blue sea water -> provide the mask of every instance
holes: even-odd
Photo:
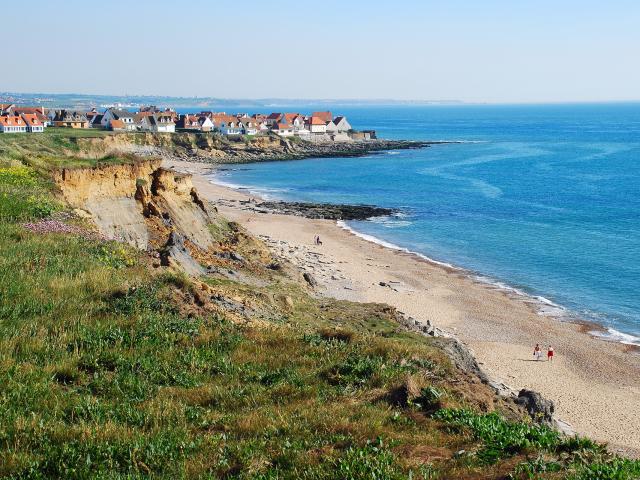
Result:
[[[578,316],[605,325],[618,340],[639,344],[640,330],[640,104],[581,104],[575,105],[385,107],[333,108],[347,115],[355,128],[377,130],[379,137],[420,140],[460,140],[466,143],[436,145],[425,149],[387,152],[360,158],[313,159],[290,162],[274,162],[228,167],[217,174],[218,181],[245,186],[257,193],[287,200],[344,203],[364,203],[401,209],[402,215],[347,224],[354,230],[438,260],[460,266],[489,278],[551,301]]]

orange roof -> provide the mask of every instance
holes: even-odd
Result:
[[[23,126],[25,125],[22,119],[18,116],[8,115],[4,115],[6,116],[0,116],[0,124],[4,126]]]
[[[317,116],[312,116],[310,120],[310,124],[313,125],[324,125],[327,123],[323,119]]]
[[[123,121],[121,120],[115,120],[115,119],[110,121],[110,125],[112,129],[115,128],[124,128],[125,126]]]
[[[323,112],[314,112],[312,113],[312,117],[318,117],[322,119],[325,123],[332,121],[333,117],[331,112],[329,111],[325,111]]]
[[[37,115],[33,113],[29,114],[30,113],[26,113],[21,115],[27,125],[30,126],[41,126],[42,124],[43,123],[39,120]]]
[[[298,113],[285,113],[284,117],[286,122],[288,123],[292,123],[294,120],[296,118],[300,116]]]

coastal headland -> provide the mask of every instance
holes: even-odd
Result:
[[[517,390],[527,388],[540,392],[555,403],[557,417],[576,432],[609,443],[615,449],[636,455],[640,451],[640,355],[628,346],[593,338],[584,324],[567,322],[540,313],[538,303],[533,299],[477,280],[470,273],[457,268],[432,262],[412,254],[371,242],[342,227],[329,215],[326,219],[306,218],[300,209],[267,203],[263,205],[253,195],[211,183],[211,166],[202,162],[164,161],[166,167],[193,174],[194,182],[202,196],[213,202],[223,215],[238,222],[267,243],[273,252],[317,278],[321,295],[360,302],[377,302],[389,304],[425,325],[433,325],[458,338],[470,348],[481,366],[498,385]],[[557,354],[553,362],[535,361],[531,353],[536,343],[553,344]],[[322,246],[313,245],[315,234],[322,238]]]

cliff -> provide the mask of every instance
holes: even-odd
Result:
[[[174,134],[125,133],[121,134],[88,138],[72,138],[80,150],[90,155],[101,156],[114,153],[131,153],[145,155],[170,156],[174,158],[187,158],[213,163],[242,163],[277,160],[289,160],[318,157],[361,156],[371,153],[385,150],[423,148],[435,142],[416,142],[410,141],[378,140],[315,143],[295,138],[282,138],[275,135],[260,136],[234,139],[211,133],[178,133]]]

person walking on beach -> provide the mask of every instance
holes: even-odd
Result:
[[[322,245],[322,241],[320,239],[319,235],[317,235],[314,237],[314,241],[316,245]]]
[[[536,344],[533,354],[537,362],[538,361],[539,361],[541,357],[542,353],[541,354],[541,349],[539,344]]]
[[[549,361],[553,361],[554,351],[553,347],[550,345],[548,346],[547,355],[547,360]]]

